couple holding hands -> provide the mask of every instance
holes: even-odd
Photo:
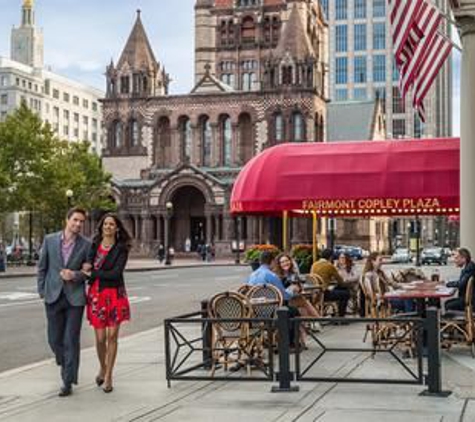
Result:
[[[91,242],[80,234],[86,218],[86,211],[80,208],[74,208],[68,211],[64,230],[46,236],[41,251],[38,267],[38,293],[44,301],[46,310],[48,342],[61,369],[62,385],[59,392],[60,398],[72,395],[72,385],[77,384],[80,354],[80,334],[84,309],[86,305],[88,321],[95,330],[96,349],[99,362],[99,371],[95,381],[98,386],[103,386],[103,391],[109,393],[113,391],[113,370],[117,354],[119,330],[121,323],[130,319],[130,307],[125,288],[123,273],[127,262],[131,239],[119,217],[111,212],[104,215],[98,225],[96,233]]]

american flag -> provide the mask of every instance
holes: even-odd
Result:
[[[417,110],[421,119],[425,121],[423,101],[445,61],[451,52],[452,44],[436,32],[443,18],[441,12],[432,4],[424,0],[388,0],[390,9],[390,17],[395,58],[396,64],[400,73],[400,89],[403,100],[413,86],[413,105]],[[408,12],[413,12],[409,17]]]

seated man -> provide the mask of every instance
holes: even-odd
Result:
[[[457,287],[459,292],[457,298],[448,300],[445,304],[445,310],[454,310],[463,311],[465,308],[465,295],[468,281],[470,277],[475,276],[475,263],[471,259],[471,253],[465,248],[458,248],[454,255],[454,261],[456,266],[462,269],[461,271],[459,280],[447,283],[447,287]],[[472,297],[472,302],[475,306],[475,297]]]
[[[295,295],[294,290],[294,286],[290,286],[286,289],[283,283],[279,277],[270,269],[273,259],[272,254],[266,251],[263,251],[260,256],[260,267],[251,274],[248,280],[248,285],[260,285],[267,284],[272,285],[278,289],[283,295],[284,301],[288,301]]]
[[[344,281],[337,269],[331,262],[333,254],[330,249],[324,249],[320,255],[320,259],[313,264],[311,270],[311,274],[317,274],[323,280],[324,300],[327,301],[338,301],[338,312],[340,317],[345,317],[348,302],[350,298],[350,292],[346,286],[344,286]],[[332,289],[329,289],[330,286],[336,286]]]

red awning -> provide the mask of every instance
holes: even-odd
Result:
[[[457,214],[459,210],[459,151],[460,143],[458,138],[441,139],[339,142],[282,144],[266,150],[249,161],[240,173],[234,185],[231,198],[231,211],[236,214],[274,214],[286,211],[297,213],[314,211],[322,215],[340,216]]]

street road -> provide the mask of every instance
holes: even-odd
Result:
[[[250,271],[250,267],[228,267],[180,268],[154,272],[126,273],[126,283],[131,305],[132,321],[123,324],[121,336],[125,336],[150,329],[162,324],[165,318],[174,316],[200,309],[200,301],[218,292],[236,288],[245,281]],[[52,357],[46,338],[46,330],[44,306],[36,293],[36,278],[0,279],[0,372],[47,359]],[[82,337],[82,348],[93,346],[93,331],[84,317]],[[157,343],[163,339],[157,339]]]
[[[135,273],[127,273],[126,278],[127,288],[132,309],[132,321],[123,325],[121,336],[125,336],[150,329],[162,324],[165,318],[174,316],[200,309],[200,301],[218,292],[236,288],[245,281],[250,272],[250,267],[227,267],[179,268],[162,271]],[[36,295],[36,281],[34,277],[0,280],[0,372],[36,362],[52,357],[46,339],[46,328],[43,302]],[[422,267],[428,276],[437,268],[439,268],[442,279],[456,279],[460,271],[450,264],[442,267]],[[93,345],[93,331],[85,319],[83,326],[82,347],[89,347]],[[389,271],[408,266],[400,265],[385,265],[385,269]],[[358,271],[361,272],[361,261],[358,265]],[[157,338],[157,347],[162,340]]]

